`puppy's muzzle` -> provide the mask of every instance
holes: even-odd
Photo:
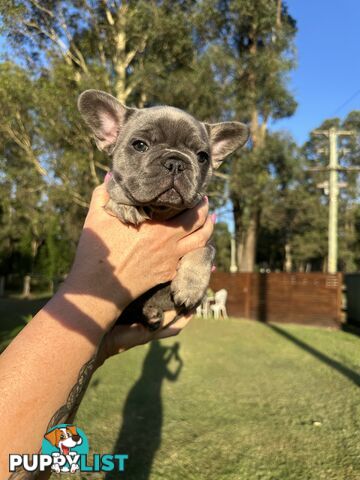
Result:
[[[167,170],[167,172],[175,176],[182,173],[185,169],[191,168],[191,158],[183,152],[173,149],[169,149],[161,160],[160,162],[163,167]]]
[[[168,170],[170,174],[175,175],[176,175],[184,171],[186,166],[184,161],[181,159],[177,157],[173,157],[163,160],[162,165]]]

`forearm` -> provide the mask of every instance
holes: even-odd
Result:
[[[72,270],[60,292],[47,304],[21,332],[0,357],[0,406],[2,414],[2,428],[0,438],[0,478],[7,478],[8,453],[37,453],[40,449],[43,436],[51,426],[71,421],[94,369],[109,356],[150,340],[176,334],[185,326],[189,318],[180,319],[177,323],[152,335],[141,326],[120,326],[109,331],[116,319],[127,304],[154,286],[171,280],[175,274],[179,259],[189,252],[206,244],[212,232],[212,225],[208,215],[208,205],[205,201],[163,225],[152,222],[146,223],[137,228],[125,225],[106,213],[103,207],[109,198],[104,184],[95,189],[78,247]],[[100,353],[96,356],[100,343],[101,347]],[[104,332],[108,333],[102,343]]]
[[[15,339],[0,358],[0,366],[1,376],[0,381],[2,421],[2,434],[0,438],[1,465],[0,478],[6,478],[8,453],[35,453],[39,451],[44,433],[56,424],[69,422],[81,399],[95,366],[95,357],[101,338],[119,313],[118,307],[101,299],[71,294],[65,286],[34,318]]]

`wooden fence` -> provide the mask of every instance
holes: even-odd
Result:
[[[304,273],[238,273],[214,272],[211,277],[210,288],[215,291],[224,288],[228,291],[227,308],[229,315],[263,321],[289,322],[313,325],[332,326],[339,327],[342,320],[342,274]]]

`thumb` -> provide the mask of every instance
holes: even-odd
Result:
[[[106,184],[104,183],[95,188],[93,192],[90,204],[90,209],[96,209],[103,208],[107,202],[109,198],[109,195],[106,188]]]

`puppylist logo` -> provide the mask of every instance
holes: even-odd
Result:
[[[9,471],[14,472],[19,468],[23,468],[26,472],[43,471],[50,466],[53,472],[58,473],[95,472],[112,472],[110,471],[124,472],[125,468],[125,462],[128,458],[128,455],[120,454],[93,454],[92,458],[92,462],[89,462],[89,445],[88,440],[84,432],[79,428],[74,425],[66,424],[60,424],[49,430],[44,436],[42,443],[42,448],[40,454],[29,455],[9,454]]]

